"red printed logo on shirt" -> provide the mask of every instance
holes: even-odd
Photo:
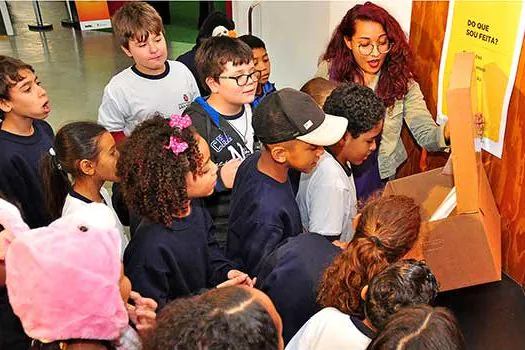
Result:
[[[187,94],[184,94],[183,97],[184,101],[187,102],[189,101],[189,98]]]

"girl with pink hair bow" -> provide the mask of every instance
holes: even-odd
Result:
[[[235,264],[224,257],[215,237],[216,230],[212,218],[200,199],[212,195],[217,179],[217,166],[210,158],[210,150],[207,143],[192,127],[190,117],[174,115],[168,121],[158,114],[137,126],[122,149],[117,166],[117,173],[121,180],[121,188],[126,204],[132,212],[142,218],[124,254],[125,273],[130,279],[135,289],[143,295],[153,299],[162,307],[175,298],[194,294],[204,289],[218,285],[245,284],[252,287],[254,282],[248,275],[237,270]]]

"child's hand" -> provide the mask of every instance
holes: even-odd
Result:
[[[135,324],[138,333],[143,337],[143,333],[151,329],[155,326],[156,322],[156,310],[158,306],[154,300],[150,298],[144,298],[138,293],[133,291],[130,293],[130,297],[134,302],[134,306],[127,304],[127,308],[129,317],[133,324]]]
[[[349,243],[347,242],[343,242],[339,240],[336,240],[332,242],[332,244],[338,247],[343,250],[345,250],[348,246]]]
[[[227,275],[228,279],[228,280],[218,285],[217,284],[217,288],[221,288],[230,286],[239,285],[245,285],[249,287],[253,287],[254,286],[256,282],[256,278],[250,278],[247,274],[242,272],[238,270],[230,270]]]
[[[232,159],[224,164],[221,169],[220,172],[220,176],[223,183],[226,188],[230,189],[234,186],[233,185],[238,168],[241,164],[241,160],[239,159]]]

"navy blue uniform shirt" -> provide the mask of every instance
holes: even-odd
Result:
[[[259,151],[245,159],[239,168],[235,179],[232,197],[229,220],[229,227],[227,239],[227,256],[240,266],[242,270],[252,276],[257,275],[259,264],[264,257],[275,249],[284,239],[302,233],[302,227],[300,214],[292,187],[289,180],[284,183],[280,183],[257,169],[257,163],[261,155]]]
[[[308,320],[312,316],[321,309],[316,302],[320,280],[324,271],[341,251],[341,249],[332,244],[327,238],[316,233],[305,233],[286,240],[262,261],[257,281],[257,287],[267,294],[273,302],[283,321],[283,337],[286,345],[295,334]]]
[[[0,130],[0,191],[7,200],[19,206],[24,219],[30,228],[36,228],[48,225],[51,221],[50,217],[47,212],[42,190],[40,170],[41,157],[50,150],[53,142],[54,134],[51,127],[47,122],[39,120],[33,120],[34,133],[30,136],[21,136]],[[0,288],[0,349],[27,349],[29,345],[29,339],[25,334],[21,324],[10,306],[6,288]]]
[[[144,219],[138,226],[135,233],[125,251],[124,258],[125,274],[132,282],[133,290],[139,292],[142,296],[154,299],[159,305],[159,309],[175,298],[193,294],[203,289],[213,287],[226,280],[228,271],[234,268],[233,264],[225,258],[218,245],[215,236],[215,228],[210,215],[201,200],[191,200],[191,214],[184,218],[174,220],[169,228],[159,223],[151,223]]]

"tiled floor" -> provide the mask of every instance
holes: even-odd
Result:
[[[96,121],[98,107],[100,103],[104,87],[113,75],[132,64],[131,60],[122,53],[111,33],[92,31],[79,31],[69,28],[62,27],[60,21],[68,16],[64,1],[40,1],[41,10],[44,21],[53,24],[54,30],[46,32],[30,32],[26,24],[36,21],[31,1],[9,1],[8,4],[15,31],[15,36],[7,37],[0,37],[0,54],[14,56],[32,65],[47,91],[52,105],[52,112],[48,118],[48,122],[52,125],[55,130],[67,122],[77,120],[89,120]],[[171,59],[175,58],[181,53],[190,49],[192,44],[167,41]]]

